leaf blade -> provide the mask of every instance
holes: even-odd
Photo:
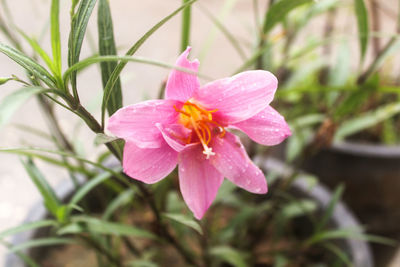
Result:
[[[110,8],[108,0],[99,0],[98,11],[98,40],[99,50],[100,56],[117,55],[117,53],[114,36],[113,26]],[[122,107],[122,91],[120,77],[118,76],[113,88],[112,89],[113,92],[110,96],[110,100],[107,105],[107,109],[110,116],[117,110]],[[101,70],[103,89],[105,89],[107,82],[117,65],[117,62],[111,61],[109,62],[103,62],[100,64]]]

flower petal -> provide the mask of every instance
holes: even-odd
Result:
[[[177,100],[185,102],[192,97],[193,93],[199,89],[200,85],[197,75],[192,74],[174,69],[170,74],[166,85],[165,98]],[[194,72],[198,72],[199,62],[197,59],[190,61],[187,58],[191,48],[189,47],[181,54],[176,62],[177,67],[185,68],[193,71]]]
[[[180,152],[186,147],[186,143],[184,142],[185,138],[186,140],[191,132],[192,131],[182,126],[184,125],[177,124],[163,125],[157,122],[156,126],[160,131],[161,132],[163,137],[170,147],[174,149],[175,151]]]
[[[259,113],[252,117],[246,120],[232,125],[235,128],[239,129],[245,133],[253,140],[258,143],[269,146],[276,145],[280,143],[289,136],[291,135],[290,129],[283,116],[278,113],[275,109],[269,106]]]
[[[156,126],[156,123],[169,124],[174,123],[177,121],[179,113],[174,109],[174,105],[180,108],[182,104],[176,101],[170,100],[150,100],[122,108],[113,114],[109,119],[107,128],[110,132],[118,137],[125,139],[126,141],[135,143],[139,148],[156,148],[161,146],[164,142],[164,141],[160,132]]]
[[[180,189],[184,200],[197,219],[201,219],[215,198],[217,194],[218,189],[223,181],[223,175],[218,172],[210,163],[210,161],[206,159],[202,152],[202,147],[199,145],[189,147],[179,154],[179,175]]]
[[[177,164],[178,158],[178,153],[174,150],[165,142],[160,148],[145,148],[147,149],[140,148],[131,142],[126,142],[124,149],[123,162],[123,168],[125,173],[129,176],[137,180],[150,184],[155,183],[167,176],[171,172],[172,172]]]
[[[276,77],[268,71],[257,70],[251,71],[243,72],[229,78],[221,79],[207,84],[203,87],[195,92],[193,96],[194,100],[204,107],[209,110],[217,109],[218,111],[212,114],[223,124],[230,124],[245,120],[255,115],[265,109],[273,99],[278,84]]]
[[[250,192],[261,194],[267,193],[267,185],[265,177],[261,170],[251,161],[246,152],[238,137],[228,132],[227,132],[224,137],[216,137],[213,141],[212,148],[215,153],[210,159],[215,168],[229,180],[238,186]]]

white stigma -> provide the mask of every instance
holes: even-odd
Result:
[[[207,155],[206,156],[206,159],[208,159],[211,157],[209,156],[214,156],[215,154],[216,153],[211,150],[213,149],[207,146],[204,146],[204,149],[203,154]]]

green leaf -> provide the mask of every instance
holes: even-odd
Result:
[[[31,38],[21,30],[18,30],[19,34],[26,40],[34,51],[35,52],[40,56],[53,73],[54,74],[56,73],[54,69],[54,66],[52,61],[50,57],[47,53],[34,38]]]
[[[90,17],[92,13],[94,7],[96,3],[96,0],[81,0],[77,11],[72,17],[70,35],[69,33],[68,52],[68,65],[69,67],[73,65],[78,62],[82,46],[83,41],[88,23]],[[72,75],[72,86],[75,93],[76,90],[76,75],[75,71]]]
[[[366,87],[361,87],[356,90],[351,92],[336,108],[333,113],[333,117],[335,121],[337,121],[341,119],[345,116],[347,116],[353,113],[363,105],[368,97],[370,96],[372,92],[374,92],[376,87],[374,86],[370,86]]]
[[[297,200],[284,205],[281,211],[282,216],[287,219],[302,216],[313,212],[317,209],[317,205],[314,201],[310,200]]]
[[[244,267],[249,266],[245,260],[246,256],[243,252],[238,251],[230,247],[224,246],[217,246],[219,247],[214,247],[210,249],[210,254],[230,264],[235,267]]]
[[[4,44],[0,43],[0,52],[4,54],[10,58],[29,72],[37,78],[41,80],[47,85],[50,87],[54,88],[56,83],[54,79],[48,71],[43,67],[37,63],[32,59],[25,55],[21,52],[15,49]]]
[[[340,141],[351,135],[359,132],[369,128],[394,116],[395,115],[400,113],[400,102],[396,103],[393,103],[380,107],[373,111],[367,112],[361,115],[347,120],[340,126],[335,134],[334,141]]]
[[[46,180],[46,179],[36,166],[34,165],[33,161],[29,159],[28,161],[22,161],[23,164],[29,176],[36,187],[39,191],[43,198],[45,205],[51,214],[52,213],[58,220],[57,214],[58,210],[61,205],[55,193],[51,187]]]
[[[61,58],[61,48],[60,35],[59,14],[59,1],[61,0],[52,0],[51,7],[51,16],[50,20],[51,30],[51,41],[53,57],[53,62],[55,74],[60,78],[61,78],[62,65]]]
[[[68,225],[65,227],[60,229],[59,234],[70,234],[84,232],[89,232],[93,233],[110,235],[125,236],[129,236],[143,238],[154,239],[158,239],[155,235],[150,232],[146,230],[142,229],[129,225],[119,223],[115,223],[102,220],[95,218],[83,216],[72,218],[73,223]],[[84,223],[84,226],[81,224]]]
[[[132,202],[134,195],[134,191],[130,189],[127,190],[120,194],[114,199],[109,203],[102,217],[103,220],[109,220],[112,214],[117,210],[123,206],[128,204]]]
[[[164,213],[163,216],[171,220],[179,223],[189,227],[193,229],[202,235],[202,230],[198,222],[193,219],[193,218],[186,216],[182,214],[176,214],[168,213]]]
[[[336,189],[327,207],[326,208],[322,218],[320,219],[315,227],[315,233],[322,231],[322,230],[327,224],[330,218],[331,218],[335,208],[342,195],[344,191],[344,185],[342,184],[340,184]]]
[[[360,48],[361,50],[361,62],[365,61],[364,60],[367,49],[369,37],[368,13],[365,5],[364,0],[354,0],[354,3],[355,7],[354,7],[357,19],[358,31]]]
[[[99,0],[98,11],[98,24],[99,46],[99,52],[101,56],[113,55],[117,55],[116,47],[114,37],[113,26],[111,14],[109,4],[107,0]],[[122,107],[122,92],[120,79],[118,76],[114,86],[112,90],[114,92],[110,95],[110,99],[107,106],[107,109],[110,116],[117,110]],[[108,62],[102,62],[100,66],[101,67],[101,71],[103,88],[105,88],[108,81],[112,73],[117,66],[117,62],[113,61]]]
[[[331,243],[326,243],[322,245],[333,253],[344,263],[348,266],[352,266],[352,263],[350,259],[348,254],[341,248]]]
[[[48,90],[45,89],[40,87],[25,87],[16,91],[5,97],[2,101],[0,105],[0,128],[4,126],[10,119],[14,112],[28,100],[31,96],[42,93]]]
[[[126,54],[128,56],[132,56],[150,36],[168,21],[176,15],[182,10],[198,0],[191,0],[186,3],[164,18],[155,25],[148,31],[128,50]],[[128,62],[121,61],[117,66],[112,73],[104,89],[104,92],[102,104],[102,125],[104,125],[105,115],[105,110],[107,106],[116,84],[118,80],[120,74]]]
[[[283,20],[289,12],[299,6],[304,4],[313,2],[313,0],[280,0],[282,1],[278,1],[270,7],[266,15],[264,22],[263,30],[264,34],[269,32],[277,23],[283,21]]]
[[[95,63],[104,62],[120,61],[121,62],[134,62],[152,65],[170,69],[175,69],[192,74],[197,74],[197,76],[202,77],[209,78],[202,75],[192,71],[192,70],[185,68],[178,67],[173,65],[162,62],[144,58],[140,57],[124,56],[93,56],[80,61],[69,68],[65,72],[63,76],[64,82],[66,83],[70,77],[72,73],[78,70],[81,70],[90,66]]]
[[[329,74],[329,85],[340,87],[338,86],[344,86],[348,80],[351,73],[351,54],[349,44],[347,40],[343,40],[340,46],[339,47],[338,57],[335,65],[331,70]]]
[[[49,246],[62,245],[71,244],[75,244],[76,242],[75,240],[67,238],[39,238],[41,239],[36,239],[30,240],[21,244],[16,245],[11,247],[9,251],[14,253],[23,250],[30,248],[36,247]]]
[[[19,226],[4,230],[5,231],[0,232],[0,239],[2,239],[8,236],[17,234],[18,233],[28,231],[39,228],[53,226],[57,225],[57,222],[53,220],[42,220],[41,221],[29,222]]]
[[[392,246],[398,245],[398,241],[391,239],[379,236],[374,235],[370,235],[362,233],[360,229],[355,228],[351,229],[338,229],[321,232],[317,235],[313,235],[311,239],[307,241],[308,246],[309,245],[321,242],[328,240],[337,239],[352,239],[363,240],[376,243]]]
[[[70,201],[68,205],[72,207],[73,206],[77,204],[93,189],[108,179],[112,176],[112,174],[107,172],[104,172],[91,179],[82,186],[79,189],[73,196]]]

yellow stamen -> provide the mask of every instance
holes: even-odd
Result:
[[[213,120],[212,113],[216,112],[218,109],[211,110],[207,110],[194,103],[189,100],[183,105],[182,109],[178,109],[175,105],[174,108],[175,110],[180,113],[179,119],[179,123],[188,128],[193,130],[204,149],[202,154],[205,154],[207,159],[211,156],[215,155],[211,147],[208,146],[211,141],[213,133],[216,133],[217,128],[220,133],[220,137],[223,137],[225,134],[225,130],[223,126],[217,122]],[[190,135],[186,140],[186,143],[190,143],[192,139]],[[216,128],[212,126],[212,125],[218,126]],[[181,140],[184,138],[180,138]]]

